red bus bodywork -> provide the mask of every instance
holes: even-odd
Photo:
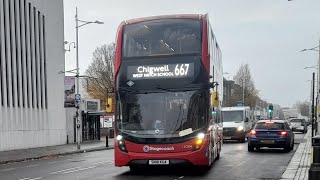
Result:
[[[213,132],[209,126],[208,131],[205,136],[204,141],[199,149],[194,151],[192,148],[196,142],[196,138],[186,142],[174,144],[138,144],[125,140],[124,141],[126,148],[130,150],[129,152],[124,152],[120,150],[118,142],[115,138],[115,144],[114,148],[115,156],[115,166],[126,166],[131,165],[130,163],[137,160],[169,160],[176,163],[173,164],[185,164],[187,163],[198,166],[209,166],[219,155],[221,150],[222,142],[222,130],[220,127],[221,133],[209,134]],[[202,31],[202,62],[205,68],[207,74],[210,75],[210,56],[208,50],[208,22],[207,15],[167,15],[165,16],[156,16],[144,18],[135,19],[127,21],[122,22],[119,27],[117,32],[116,45],[116,56],[115,67],[114,71],[116,80],[121,64],[122,58],[122,45],[124,29],[124,26],[128,24],[132,24],[151,20],[164,19],[201,19],[203,28]],[[213,147],[218,147],[216,151],[208,148],[213,136],[217,136],[214,139],[218,142],[220,142]],[[165,150],[157,151],[157,148],[168,148],[171,150]],[[153,152],[150,148],[155,149]],[[117,136],[115,129],[115,137]],[[209,152],[212,152],[212,157]],[[147,148],[148,152],[145,152]]]

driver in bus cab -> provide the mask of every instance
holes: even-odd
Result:
[[[142,128],[141,123],[142,117],[140,111],[138,107],[134,107],[130,108],[129,112],[129,116],[128,123],[126,128],[129,130],[143,130],[143,126]]]

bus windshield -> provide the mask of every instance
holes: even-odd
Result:
[[[188,54],[192,53],[201,54],[201,20],[183,19],[161,19],[159,20],[154,20],[138,23],[126,25],[124,30],[123,51],[123,57],[139,57],[161,55],[184,54]]]
[[[154,138],[155,134],[158,138],[165,137],[167,138],[172,137],[179,137],[179,132],[186,130],[196,131],[206,126],[208,122],[208,109],[202,107],[207,107],[207,99],[209,98],[209,94],[208,90],[199,90],[195,91],[177,92],[155,92],[139,94],[119,91],[118,94],[118,115],[117,126],[120,131],[128,133],[131,135],[136,136],[142,135],[146,138]]]
[[[243,120],[243,111],[224,111],[222,112],[223,118],[223,122],[242,122]]]

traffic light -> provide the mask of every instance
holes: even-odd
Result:
[[[106,108],[106,112],[109,113],[113,112],[112,105],[112,98],[108,98],[107,101]]]
[[[273,110],[273,105],[271,103],[269,106],[268,112],[271,113]]]

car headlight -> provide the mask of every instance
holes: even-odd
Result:
[[[244,129],[244,127],[242,126],[240,126],[236,129],[239,131],[245,130]]]

